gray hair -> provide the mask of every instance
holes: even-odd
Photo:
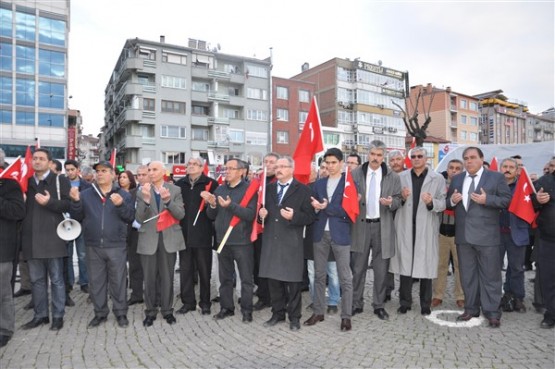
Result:
[[[295,167],[295,163],[294,159],[291,156],[285,155],[281,156],[280,155],[279,159],[283,159],[287,160],[287,161],[293,170]]]
[[[384,155],[386,154],[387,148],[384,142],[383,142],[379,140],[374,140],[370,142],[369,146],[369,150],[375,149],[379,149],[382,150]]]
[[[390,151],[388,155],[388,159],[390,160],[395,157],[400,156],[404,158],[404,157],[403,153],[399,150],[395,149],[395,150]]]
[[[272,157],[276,158],[276,160],[281,158],[282,157],[278,154],[274,152],[269,152],[271,153],[267,153],[264,157],[264,159],[268,157]]]
[[[409,156],[412,155],[413,152],[423,152],[426,159],[427,157],[427,151],[424,147],[420,146],[416,146],[418,147],[415,147],[409,151]]]
[[[87,166],[82,166],[81,171],[81,175],[84,176],[92,174],[94,175],[94,171],[91,167]]]
[[[204,165],[204,159],[200,157],[192,157],[190,158],[189,159],[189,160],[193,160],[196,161],[199,165],[199,166],[203,167]]]
[[[501,166],[503,166],[503,164],[507,161],[509,161],[515,164],[515,167],[518,168],[518,163],[516,159],[512,158],[506,158],[501,161]]]

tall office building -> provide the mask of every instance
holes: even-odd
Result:
[[[210,165],[223,164],[228,158],[237,157],[248,161],[255,166],[261,166],[263,157],[270,150],[270,81],[271,61],[224,54],[216,47],[212,48],[205,41],[189,39],[187,46],[173,45],[165,42],[165,37],[161,36],[159,42],[137,39],[127,39],[105,90],[105,123],[101,140],[107,153],[113,148],[117,148],[117,163],[133,171],[139,165],[155,160],[163,161],[169,170],[172,165],[183,165],[192,156],[199,156],[209,160]]]
[[[27,145],[34,145],[36,139],[40,139],[41,147],[48,148],[55,158],[63,159],[67,157],[66,148],[68,144],[68,116],[67,103],[68,99],[67,86],[68,34],[70,26],[70,0],[52,1],[20,1],[2,0],[0,4],[0,146],[8,157],[24,156]]]

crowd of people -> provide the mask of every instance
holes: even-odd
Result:
[[[493,329],[500,326],[502,312],[526,312],[524,277],[532,244],[536,270],[534,308],[544,313],[541,328],[555,327],[555,158],[549,161],[542,176],[534,180],[535,191],[530,198],[538,215],[532,226],[508,210],[523,164],[519,156],[501,160],[500,171],[487,170],[480,147],[466,147],[461,158],[449,161],[446,172],[437,173],[427,166],[428,152],[421,146],[409,151],[410,169],[406,169],[402,151],[388,151],[382,141],[371,141],[367,162],[354,153],[346,157],[337,147],[326,150],[318,170],[314,169],[307,185],[294,178],[295,162],[291,157],[270,153],[264,157],[264,169],[256,173],[249,172],[249,163],[237,158],[228,159],[223,169],[224,181],[220,184],[205,174],[203,158],[189,158],[186,176],[173,183],[166,181],[164,163],[156,161],[138,167],[135,174],[129,171],[117,172],[110,162],[102,161],[82,172],[74,159],[65,162],[65,176],[46,149],[36,149],[31,160],[34,174],[28,181],[25,193],[14,179],[0,179],[0,347],[6,345],[15,331],[14,298],[30,294],[33,300],[24,308],[34,310],[34,318],[20,328],[26,331],[49,323],[51,331],[63,329],[65,307],[74,305],[70,295],[75,283],[88,295],[95,314],[88,326],[91,330],[107,321],[111,310],[119,327],[128,327],[128,306],[144,304],[144,327],[152,326],[159,313],[169,325],[177,322],[175,314],[212,314],[212,303],[221,305],[212,319],[225,319],[235,315],[236,293],[243,323],[253,322],[253,311],[271,308],[271,318],[262,324],[268,328],[288,320],[292,331],[301,329],[302,291],[309,289],[312,313],[302,324],[309,327],[323,321],[327,314],[341,314],[340,331],[352,330],[352,316],[363,313],[367,272],[372,269],[372,311],[381,321],[391,318],[385,308],[395,289],[395,274],[400,277],[398,314],[405,314],[413,308],[413,283],[418,283],[420,313],[425,316],[445,301],[448,274],[453,269],[455,305],[463,310],[456,321],[467,321],[482,314]],[[82,234],[68,242],[58,236],[58,225],[68,216],[81,224]],[[358,192],[358,215],[345,209],[343,201],[351,184]],[[174,274],[177,265],[179,273],[179,298],[182,306],[174,312]],[[211,279],[214,274],[218,284],[217,297],[211,300]],[[79,278],[74,278],[73,251],[77,253]],[[17,270],[20,278],[20,290],[14,292]],[[0,149],[0,163],[4,163],[4,154]],[[505,282],[501,277],[506,262]]]

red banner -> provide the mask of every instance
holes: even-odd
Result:
[[[76,145],[77,147],[76,138],[76,129],[73,125],[72,127],[68,127],[68,146],[67,158],[71,160],[75,160],[76,158]]]

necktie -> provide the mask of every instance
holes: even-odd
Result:
[[[368,187],[367,200],[367,204],[368,208],[367,215],[372,219],[376,218],[375,211],[376,183],[375,176],[375,172],[372,171],[371,174],[370,182]]]
[[[289,184],[289,183],[283,185],[279,183],[278,184],[279,188],[277,196],[278,196],[278,204],[281,204],[281,201],[283,196],[284,190]]]
[[[468,191],[467,206],[467,210],[471,202],[471,194],[474,193],[475,189],[475,183],[474,178],[475,180],[476,175],[470,175],[471,179],[471,183]]]

